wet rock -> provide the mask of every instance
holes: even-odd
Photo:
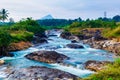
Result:
[[[47,38],[47,35],[44,33],[38,33],[34,35],[38,37],[41,38]]]
[[[0,60],[0,65],[2,65],[6,62],[4,60]]]
[[[74,40],[72,40],[71,43],[78,43],[78,41]]]
[[[34,37],[33,42],[35,44],[44,43],[48,43],[47,39],[45,38]]]
[[[85,48],[81,45],[77,44],[70,43],[72,44],[69,44],[65,45],[69,48],[80,49]]]
[[[103,61],[99,62],[101,61],[88,60],[90,61],[85,62],[85,68],[90,70],[98,72],[96,71],[100,71],[106,68],[105,65],[108,64],[112,63],[113,62]]]
[[[69,39],[71,38],[69,37],[73,35],[69,32],[62,32],[60,36],[60,37],[65,39]]]
[[[48,38],[46,34],[45,36],[45,33],[37,33],[39,34],[35,34],[33,38],[33,41],[31,41],[35,44],[47,43],[48,42],[47,39]]]
[[[34,66],[36,67],[32,66],[34,67],[25,68],[17,70],[14,71],[13,74],[9,75],[8,79],[11,80],[77,80],[77,77],[76,76],[69,73],[54,69],[43,67],[42,67]]]
[[[29,59],[38,61],[48,63],[63,63],[64,60],[69,59],[68,57],[62,54],[60,54],[54,51],[37,51],[39,52],[34,52],[30,54],[29,53],[26,57]]]

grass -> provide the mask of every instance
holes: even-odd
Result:
[[[120,25],[119,27],[112,29],[109,28],[103,31],[103,36],[107,38],[120,38]]]
[[[10,34],[12,38],[12,42],[16,42],[25,41],[31,41],[33,37],[33,33],[32,32],[24,31],[13,31],[15,32],[11,32]]]
[[[98,72],[99,73],[94,74],[89,77],[85,79],[82,80],[120,80],[120,58],[118,58],[118,60],[117,58],[113,64],[111,64],[107,65],[107,68],[103,70]]]

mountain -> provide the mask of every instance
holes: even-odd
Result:
[[[53,15],[47,15],[41,18],[42,20],[49,19],[55,19],[51,16]]]

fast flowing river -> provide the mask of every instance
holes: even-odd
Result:
[[[89,60],[104,61],[113,61],[114,59],[112,54],[107,52],[107,51],[91,48],[90,47],[90,46],[86,44],[78,43],[76,44],[79,44],[85,47],[83,48],[85,49],[75,49],[67,48],[65,47],[67,43],[68,44],[72,42],[70,40],[66,40],[59,37],[59,34],[61,33],[55,32],[54,31],[54,35],[58,35],[56,36],[50,36],[48,39],[48,43],[47,43],[33,47],[31,47],[28,49],[20,51],[12,52],[10,53],[14,54],[14,57],[4,57],[0,59],[7,61],[6,62],[10,65],[7,65],[16,69],[28,67],[33,66],[44,66],[49,68],[58,69],[63,71],[68,72],[77,76],[81,77],[85,77],[95,72],[88,70],[84,69],[84,67],[83,63]],[[41,62],[37,62],[37,61],[30,60],[24,57],[26,55],[32,52],[36,51],[40,51],[41,50],[52,50],[57,51],[57,52],[65,55],[71,58],[69,59],[71,60],[67,60],[64,62],[68,65],[62,65],[55,63],[57,64],[49,64]],[[4,68],[5,67],[1,67],[0,70],[0,79],[5,79],[6,75],[4,71],[3,72]]]

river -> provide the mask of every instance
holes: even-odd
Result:
[[[49,68],[58,69],[63,71],[68,72],[75,75],[83,78],[89,75],[95,73],[92,71],[84,69],[84,63],[89,60],[104,61],[113,61],[114,59],[114,55],[106,51],[98,49],[90,48],[90,46],[86,44],[82,44],[82,42],[80,43],[75,43],[84,46],[84,49],[75,49],[67,48],[65,47],[67,43],[68,44],[72,42],[69,40],[63,39],[59,37],[60,33],[56,32],[52,33],[57,36],[50,36],[48,39],[48,43],[42,44],[43,45],[39,45],[32,47],[31,47],[25,50],[13,52],[10,53],[15,55],[12,57],[5,57],[1,58],[1,59],[6,61],[8,64],[8,66],[15,68],[13,69],[27,68],[25,67],[36,66],[44,66]],[[37,61],[30,60],[24,57],[26,55],[32,52],[36,51],[40,51],[41,50],[46,50],[50,51],[52,50],[58,52],[67,56],[71,58],[70,59],[65,61],[65,63],[68,65],[54,64],[49,64],[41,62],[37,62]],[[6,75],[4,71],[4,67],[1,67],[0,72],[0,77],[1,79],[5,79],[6,78],[5,74]]]

